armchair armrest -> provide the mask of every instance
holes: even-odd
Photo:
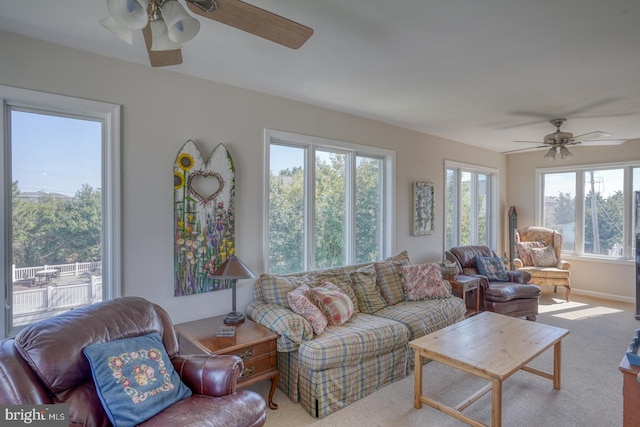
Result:
[[[525,271],[518,271],[508,270],[507,273],[511,282],[523,284],[527,284],[530,281],[531,277],[530,273]]]
[[[525,267],[524,266],[524,264],[522,260],[518,258],[514,258],[513,262],[516,269]]]
[[[219,397],[231,394],[236,391],[237,380],[244,369],[243,363],[241,357],[230,355],[178,355],[171,360],[172,364],[184,383],[188,387],[196,394],[209,395],[207,396]]]
[[[570,262],[562,260],[561,259],[558,263],[558,268],[564,270],[570,270],[571,264]]]
[[[311,324],[303,317],[297,314],[291,310],[278,305],[257,300],[253,300],[247,307],[246,312],[248,318],[258,323],[279,334],[277,341],[277,351],[282,352],[288,352],[297,350],[300,344],[305,340],[313,339],[313,330]]]

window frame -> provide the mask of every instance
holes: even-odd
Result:
[[[13,327],[12,310],[12,300],[11,255],[12,216],[11,185],[12,181],[10,140],[11,134],[9,114],[12,108],[16,108],[37,111],[49,114],[98,120],[102,122],[102,147],[101,151],[102,163],[101,193],[102,197],[102,260],[103,300],[113,299],[121,296],[121,168],[120,106],[108,103],[0,85],[0,103],[1,107],[0,122],[0,141],[2,145],[0,152],[0,163],[4,170],[0,177],[0,212],[2,223],[0,230],[0,257],[3,261],[0,265],[0,273],[4,286],[4,303],[0,309],[0,338],[12,336],[25,326]]]
[[[576,219],[575,230],[575,244],[574,251],[563,250],[563,256],[570,258],[583,258],[596,259],[600,261],[628,263],[636,260],[633,252],[634,238],[634,209],[633,172],[634,168],[640,168],[640,160],[630,162],[616,162],[539,168],[535,169],[536,180],[535,185],[535,224],[544,224],[544,174],[572,172],[576,174],[575,202],[575,215]],[[591,171],[606,170],[623,169],[623,193],[624,198],[623,207],[623,257],[617,257],[584,252],[585,226],[584,222],[585,208],[585,192],[584,185],[585,174]]]
[[[310,238],[315,230],[314,217],[314,201],[312,196],[315,191],[315,151],[327,151],[350,155],[346,166],[347,173],[346,206],[346,215],[355,221],[355,199],[354,194],[356,183],[355,169],[357,156],[381,159],[382,163],[382,194],[381,211],[383,227],[382,234],[382,256],[387,257],[393,255],[395,248],[395,163],[396,155],[395,151],[375,147],[271,129],[264,129],[264,173],[263,204],[263,237],[264,271],[270,271],[269,258],[269,199],[270,167],[270,145],[274,144],[304,149],[304,203],[305,231],[304,240],[303,271],[315,269],[314,239]],[[345,231],[347,238],[345,245],[346,258],[345,265],[355,264],[355,222],[347,221]]]
[[[460,246],[460,211],[462,186],[460,185],[461,175],[464,172],[472,172],[477,179],[477,174],[482,174],[487,175],[490,180],[487,186],[488,198],[487,225],[488,229],[487,234],[488,241],[487,246],[497,251],[498,233],[498,228],[499,173],[499,169],[448,160],[444,160],[444,169],[443,222],[443,252],[449,250],[447,246],[447,210],[446,201],[448,197],[447,193],[447,171],[452,170],[456,172],[454,203],[453,222],[456,226],[454,233],[455,246]],[[471,195],[471,205],[477,207],[478,180],[474,179],[474,191]],[[474,238],[472,244],[477,244],[477,223],[475,220],[472,225],[475,230],[473,234]],[[475,219],[475,214],[470,216]]]

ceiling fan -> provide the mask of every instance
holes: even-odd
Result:
[[[199,32],[200,22],[189,14],[177,0],[106,0],[109,15],[99,22],[129,44],[133,44],[133,31],[142,29],[151,66],[156,67],[182,64],[181,44],[191,40]],[[192,13],[236,28],[293,49],[299,48],[312,36],[313,29],[239,0],[185,0],[188,8]]]
[[[567,149],[567,146],[586,145],[592,146],[617,145],[624,143],[626,140],[604,140],[598,138],[605,138],[611,136],[611,133],[600,131],[594,131],[576,136],[569,132],[561,131],[560,128],[567,120],[566,118],[549,119],[549,123],[556,127],[556,131],[545,136],[542,141],[513,141],[520,143],[526,143],[543,144],[536,147],[519,149],[504,152],[501,154],[506,154],[521,151],[543,148],[549,148],[548,151],[543,158],[553,161],[558,153],[562,161],[569,159],[574,155]]]

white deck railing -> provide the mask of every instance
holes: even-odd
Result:
[[[97,268],[101,268],[101,261],[95,262],[87,262],[56,265],[48,265],[38,266],[19,268],[15,268],[15,265],[12,265],[12,281],[15,282],[19,280],[34,278],[36,277],[36,272],[43,270],[55,269],[59,271],[59,276],[77,276],[89,270]]]

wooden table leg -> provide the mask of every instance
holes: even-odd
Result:
[[[553,378],[553,385],[554,389],[560,390],[561,386],[561,352],[562,354],[561,347],[561,339],[554,346],[554,355]]]
[[[422,357],[417,349],[414,349],[415,358],[414,369],[414,407],[418,409],[422,407],[421,397],[422,393],[422,374],[423,372]]]
[[[492,427],[501,427],[502,403],[502,381],[499,379],[492,379]]]
[[[269,394],[268,401],[269,406],[272,410],[276,410],[279,406],[273,402],[273,398],[279,379],[279,373],[277,370],[273,376],[272,375],[271,382],[271,386]]]

